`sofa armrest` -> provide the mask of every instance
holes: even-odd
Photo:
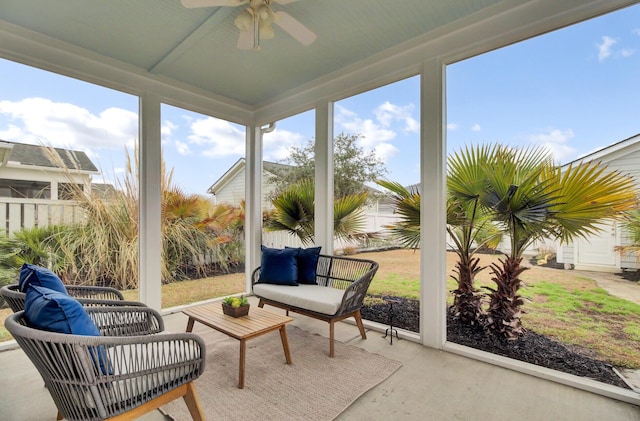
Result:
[[[376,263],[370,270],[357,280],[351,283],[345,290],[342,303],[337,313],[338,314],[345,314],[360,309],[369,287],[378,268]]]

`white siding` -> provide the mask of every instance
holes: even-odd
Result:
[[[234,178],[229,181],[216,195],[216,202],[230,204],[234,206],[239,206],[240,202],[245,199],[245,170],[244,168],[236,174]]]
[[[216,195],[216,203],[226,203],[235,206],[239,206],[241,201],[245,199],[245,170],[243,167]],[[262,182],[262,208],[271,207],[269,202],[266,199],[273,190],[275,188],[270,184],[266,183],[270,174],[263,171]]]
[[[607,166],[607,170],[616,171],[632,176],[636,182],[636,188],[640,191],[640,140],[628,147],[612,153],[611,155],[602,157],[602,163]],[[574,243],[570,243],[558,248],[558,262],[575,264],[575,247]],[[635,269],[640,268],[640,266],[635,256],[626,255],[621,257],[620,268],[631,268]],[[623,245],[629,244],[629,237],[622,232],[620,244]],[[616,253],[613,249],[610,253]]]

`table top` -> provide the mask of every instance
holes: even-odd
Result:
[[[193,307],[181,311],[192,319],[239,340],[247,339],[277,329],[293,320],[293,318],[262,309],[256,306],[251,306],[248,315],[236,318],[224,314],[222,310],[222,306],[220,302],[216,302]]]

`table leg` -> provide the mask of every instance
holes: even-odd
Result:
[[[288,343],[288,339],[286,331],[286,326],[284,325],[279,328],[282,343],[284,352],[285,353],[286,363],[288,364],[292,364],[292,363],[289,346]]]
[[[238,389],[244,389],[245,371],[246,349],[246,340],[242,339],[240,342],[240,346],[239,369],[239,376]]]
[[[186,332],[192,332],[195,320],[193,318],[189,317],[187,325]]]

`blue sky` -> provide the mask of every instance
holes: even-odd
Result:
[[[535,145],[547,147],[558,162],[563,163],[640,133],[640,5],[623,10],[448,66],[447,71],[447,139],[449,152],[471,144],[498,142],[514,146]],[[124,169],[125,148],[131,148],[137,140],[137,97],[0,59],[0,139],[23,143],[44,144],[85,151],[102,171],[106,182],[113,182]],[[419,181],[419,79],[415,77],[335,103],[335,131],[361,135],[361,147],[375,151],[386,164],[391,179],[408,185]],[[163,151],[168,167],[174,169],[174,182],[186,192],[203,194],[244,152],[244,127],[169,106],[163,106]],[[285,159],[292,145],[301,145],[313,138],[314,112],[310,111],[277,123],[276,131],[265,136],[264,158],[276,162]]]

